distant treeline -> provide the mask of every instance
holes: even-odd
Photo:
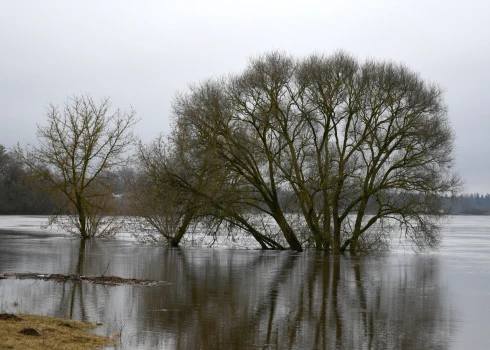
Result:
[[[29,172],[27,168],[16,156],[14,152],[7,151],[5,147],[0,144],[0,215],[50,215],[55,213],[55,208],[59,208],[59,203],[65,199],[48,192],[45,188],[43,180]],[[115,190],[114,197],[119,198],[120,214],[127,214],[124,197],[119,195],[127,192],[126,184],[131,171],[127,169],[123,169],[116,173],[108,173],[103,175],[111,178]]]
[[[43,180],[32,176],[25,167],[16,157],[14,153],[8,151],[0,144],[0,215],[49,215],[54,213],[56,207],[55,202],[62,200],[44,190]],[[455,215],[490,215],[490,194],[464,194],[450,197],[444,196],[434,199],[434,211]],[[125,193],[129,192],[127,185],[128,179],[139,176],[135,169],[126,168],[114,173],[105,174],[110,178],[116,191],[115,196],[119,205],[119,214],[132,215]],[[294,203],[291,203],[291,193],[282,190],[279,194],[280,201],[284,204],[288,202],[289,211],[300,210]],[[367,212],[376,212],[377,204],[373,201],[368,204]],[[400,194],[396,196],[403,200]]]
[[[0,144],[0,215],[7,215],[30,214],[51,214],[54,209],[53,203],[54,199],[47,193],[43,190],[39,179],[34,178],[18,160],[13,153],[9,152]]]
[[[444,212],[449,214],[472,215],[490,215],[490,194],[483,195],[483,194],[476,193],[474,194],[465,194],[453,197],[442,197],[442,208]]]

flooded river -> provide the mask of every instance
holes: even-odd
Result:
[[[44,232],[37,227],[44,218],[28,217],[0,217],[0,274],[28,272],[115,276],[162,281],[158,286],[110,286],[85,283],[6,279],[0,281],[0,311],[40,314],[102,323],[97,332],[103,334],[121,333],[121,347],[128,349],[490,349],[490,217],[453,217],[443,232],[443,245],[437,253],[415,254],[409,250],[398,249],[394,252],[360,257],[331,257],[313,252],[296,253],[252,250],[195,248],[183,247],[179,249],[138,245],[127,237],[109,241],[95,240],[85,244],[55,232]]]

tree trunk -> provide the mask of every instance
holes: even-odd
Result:
[[[332,209],[333,231],[333,242],[332,249],[334,254],[339,254],[341,251],[341,223],[339,213],[340,193],[342,189],[343,185],[343,180],[339,178],[335,191],[333,201]],[[339,165],[340,168],[339,173],[342,174],[343,170],[342,164]]]
[[[90,238],[89,234],[87,231],[87,219],[85,211],[82,203],[82,199],[81,195],[76,194],[77,208],[78,216],[80,227],[80,234],[82,239]]]
[[[368,199],[367,198],[365,194],[358,211],[356,221],[354,227],[353,233],[351,238],[350,241],[349,251],[354,252],[357,250],[358,240],[360,236],[361,232],[362,219],[363,219],[366,210],[367,204]]]
[[[174,247],[178,246],[182,238],[187,231],[187,229],[192,220],[194,216],[194,212],[192,211],[188,211],[184,216],[182,220],[182,222],[176,234],[170,241],[170,246]]]
[[[292,250],[297,251],[302,253],[303,249],[293,230],[288,223],[282,212],[275,217],[276,221],[280,228],[285,238],[291,249]]]

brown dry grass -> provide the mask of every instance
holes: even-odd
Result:
[[[19,321],[12,317],[3,317],[0,321],[0,350],[9,349],[63,349],[67,350],[86,349],[94,349],[101,348],[110,344],[115,344],[114,339],[92,334],[87,330],[96,328],[96,324],[92,323],[86,323],[75,321],[35,315],[17,314],[16,316],[23,320]],[[34,328],[41,336],[24,335],[18,332],[26,328]]]

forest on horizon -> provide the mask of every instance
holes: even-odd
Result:
[[[26,168],[15,156],[12,152],[7,151],[5,147],[0,144],[0,215],[51,215],[55,213],[55,205],[56,197],[44,190],[40,180],[32,176]],[[440,197],[434,210],[451,215],[490,215],[490,194],[470,193],[464,193],[453,197],[445,196]],[[119,215],[132,215],[127,196],[130,192],[129,179],[139,176],[137,170],[130,168],[123,168],[116,172],[107,174],[117,192],[112,194],[117,199]]]

